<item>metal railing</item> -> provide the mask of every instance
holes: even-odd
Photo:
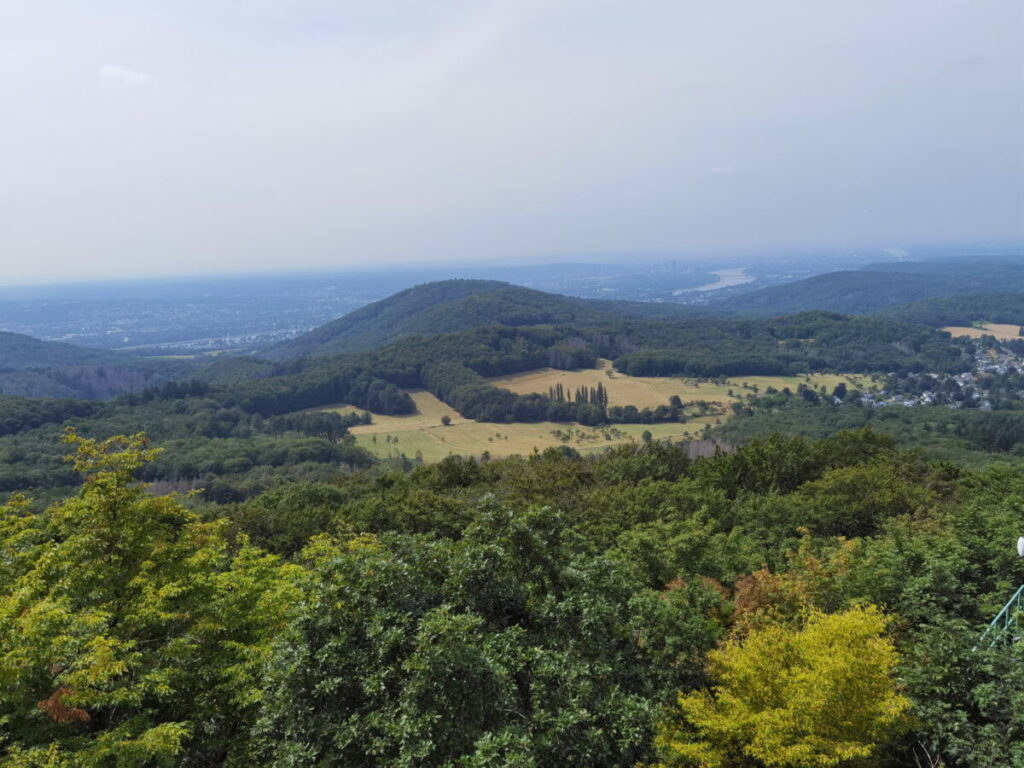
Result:
[[[1018,618],[1021,612],[1024,601],[1024,584],[1014,594],[993,620],[981,636],[979,645],[988,642],[988,648],[992,648],[1002,641],[1008,639],[1012,642],[1016,640],[1014,633],[1018,625]]]

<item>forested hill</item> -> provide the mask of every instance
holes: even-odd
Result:
[[[929,299],[891,307],[874,314],[878,317],[899,322],[918,323],[932,327],[953,326],[968,326],[977,321],[996,323],[1024,325],[1024,292],[1014,292],[969,294]]]
[[[278,361],[303,357],[328,355],[371,350],[408,335],[435,335],[458,332],[491,325],[516,327],[561,324],[579,325],[613,321],[626,317],[677,317],[706,314],[707,310],[680,305],[591,300],[562,296],[494,281],[476,280],[449,280],[419,285],[363,307],[297,338],[274,346],[262,352],[261,357]]]
[[[789,314],[802,311],[825,308],[844,313],[866,313],[914,300],[950,295],[954,288],[945,280],[919,275],[858,270],[827,273],[796,282],[771,287],[739,295],[721,303],[721,309],[740,313],[764,315]]]
[[[479,280],[449,280],[419,285],[363,307],[295,339],[278,344],[263,352],[261,356],[275,360],[363,351],[379,347],[404,335],[449,333],[491,324],[528,325],[577,320],[588,312],[571,300],[497,281]]]
[[[749,292],[706,306],[590,300],[561,296],[490,280],[451,280],[421,284],[361,308],[295,339],[276,344],[260,353],[262,358],[277,361],[373,350],[409,335],[433,336],[493,325],[516,327],[548,325],[594,326],[620,323],[630,319],[673,321],[700,318],[714,326],[722,316],[783,316],[818,310],[848,314],[871,314],[915,302],[997,291],[1004,293],[998,304],[1001,309],[1015,304],[1010,292],[1024,292],[1024,264],[1005,259],[979,260],[954,259],[941,261],[871,265],[862,270],[833,272],[790,283]],[[964,305],[952,304],[915,307],[885,315],[886,319],[932,324],[933,316],[962,313]],[[971,312],[978,320],[986,313]]]
[[[1002,259],[953,259],[939,261],[891,263],[871,265],[861,270],[831,272],[798,281],[740,294],[712,306],[723,312],[766,316],[789,314],[818,309],[850,314],[871,313],[898,305],[930,299],[976,293],[1024,291],[1024,263]]]
[[[104,365],[121,364],[131,359],[128,355],[110,351],[86,348],[60,342],[45,341],[21,334],[0,331],[0,368],[17,369],[77,365]]]
[[[136,391],[177,378],[187,377],[197,370],[197,364],[187,360],[166,360],[136,357],[125,353],[80,347],[66,343],[40,340],[23,334],[0,332],[0,395],[15,395],[37,397],[62,397],[92,399],[105,399]]]

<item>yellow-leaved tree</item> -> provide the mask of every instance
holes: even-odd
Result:
[[[886,618],[876,606],[864,606],[831,615],[812,610],[803,626],[796,629],[778,625],[763,626],[709,654],[709,671],[717,684],[711,689],[681,696],[672,720],[661,727],[657,743],[663,767],[692,766],[727,768],[759,764],[773,768],[802,768],[840,766],[849,761],[867,761],[878,753],[878,748],[907,728],[908,699],[900,692],[892,674],[899,658],[893,644],[885,635]]]
[[[78,494],[36,515],[21,498],[0,507],[0,765],[14,767],[138,768],[179,764],[196,765],[252,765],[245,737],[260,700],[259,671],[296,595],[293,587],[297,569],[251,546],[244,537],[233,536],[226,521],[204,521],[174,496],[153,496],[134,480],[134,472],[157,455],[143,435],[89,441],[69,431],[67,441],[77,449],[71,458],[86,480]]]

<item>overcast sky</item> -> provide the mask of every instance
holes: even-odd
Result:
[[[493,260],[675,249],[688,253],[787,246],[867,244],[895,248],[922,242],[965,242],[1024,237],[1024,7],[1021,0],[367,0],[124,0],[13,1],[0,4],[0,282],[360,265],[437,260]]]

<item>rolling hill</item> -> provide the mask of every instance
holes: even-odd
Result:
[[[97,399],[107,399],[177,378],[189,376],[197,370],[198,364],[189,360],[170,360],[138,357],[119,352],[81,347],[61,342],[47,341],[18,333],[0,332],[0,395]]]
[[[46,367],[92,365],[112,365],[121,364],[131,359],[129,356],[105,350],[84,348],[62,342],[46,341],[22,334],[7,332],[0,332],[0,369],[22,369]]]
[[[762,316],[792,314],[817,309],[825,309],[846,314],[860,314],[878,311],[897,304],[949,295],[957,290],[955,285],[942,278],[895,272],[857,271],[827,273],[792,283],[769,287],[734,297],[717,305],[720,309],[736,313]]]
[[[911,322],[936,327],[956,325],[970,325],[975,322],[1024,324],[1024,292],[1012,293],[983,293],[941,297],[893,306],[876,313],[878,317],[900,322]]]
[[[945,259],[936,261],[889,263],[872,265],[860,270],[830,272],[802,280],[740,294],[713,305],[718,310],[729,313],[763,316],[791,314],[819,309],[848,314],[862,314],[876,312],[907,303],[977,293],[1024,291],[1024,263],[1008,259]]]
[[[702,309],[678,305],[592,300],[561,296],[496,281],[472,280],[448,280],[419,285],[363,307],[294,339],[273,346],[261,352],[260,357],[274,361],[364,351],[377,348],[408,335],[434,335],[458,332],[488,325],[504,325],[514,327],[560,324],[590,324],[630,317],[681,317],[707,313]]]
[[[747,292],[704,306],[583,299],[547,293],[492,280],[448,280],[422,284],[363,307],[296,338],[275,344],[261,351],[258,357],[275,362],[372,350],[409,335],[435,336],[491,325],[518,327],[546,325],[598,325],[629,319],[665,320],[730,315],[766,317],[821,310],[846,314],[870,314],[913,303],[999,290],[1005,294],[998,302],[1001,309],[1015,305],[1007,292],[1024,291],[1024,264],[1018,259],[993,257],[976,259],[960,258],[870,265],[864,269],[832,272],[789,283]],[[930,317],[963,314],[968,306],[958,301],[892,311],[892,319],[932,324]]]

